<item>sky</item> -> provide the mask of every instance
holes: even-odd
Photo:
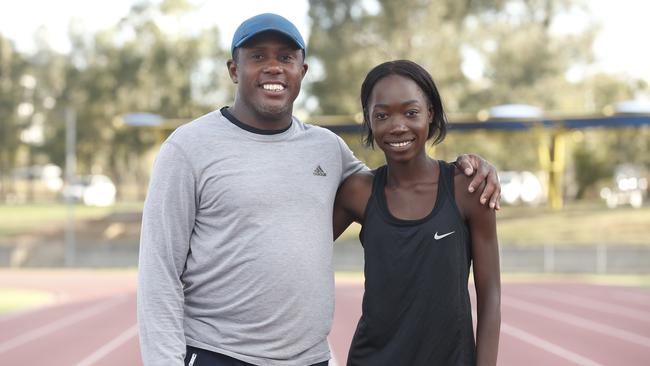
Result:
[[[128,13],[133,0],[94,1],[84,0],[60,0],[56,1],[40,0],[0,0],[0,34],[13,40],[20,51],[28,52],[34,48],[33,36],[40,27],[45,27],[50,44],[56,49],[65,52],[69,50],[67,39],[68,24],[72,18],[82,23],[85,29],[93,31],[111,26]],[[650,83],[650,48],[643,41],[644,35],[650,34],[650,23],[647,18],[650,13],[650,0],[587,0],[587,4],[593,20],[601,25],[601,30],[594,44],[595,65],[585,72],[603,71],[633,78],[643,78]],[[191,2],[201,7],[194,24],[218,25],[222,35],[222,43],[227,46],[236,27],[243,20],[258,13],[273,12],[284,16],[293,21],[307,40],[309,31],[308,8],[307,0],[247,0],[223,1],[195,0]],[[569,33],[580,28],[588,20],[584,17],[570,15],[561,18],[556,26]]]

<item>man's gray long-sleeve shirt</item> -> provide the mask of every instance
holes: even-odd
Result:
[[[330,330],[333,313],[334,289],[332,259],[332,209],[337,186],[349,175],[364,168],[342,140],[328,130],[302,123],[294,118],[290,128],[282,133],[267,135],[246,131],[227,120],[218,110],[177,129],[162,146],[155,163],[143,214],[139,267],[138,316],[142,354],[145,365],[182,365],[186,344],[227,355],[255,365],[306,365],[328,360],[329,352],[326,338]]]

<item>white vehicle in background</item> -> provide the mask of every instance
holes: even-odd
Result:
[[[61,168],[53,164],[47,164],[43,165],[37,165],[18,168],[13,171],[12,177],[15,182],[23,183],[30,179],[41,189],[45,189],[51,192],[57,192],[63,187],[62,170]]]
[[[116,188],[111,179],[104,175],[94,174],[96,175],[90,175],[77,177],[71,184],[65,186],[63,190],[63,196],[65,199],[70,198],[77,202],[83,202],[85,205],[103,207],[114,205],[116,198]]]
[[[487,112],[488,117],[491,119],[539,119],[543,117],[543,111],[538,107],[530,105],[522,104],[504,104],[491,107]]]
[[[527,171],[503,171],[498,173],[499,178],[501,185],[501,202],[510,205],[522,204],[529,205],[538,205],[544,201],[544,192],[542,184],[539,178],[531,172]]]
[[[635,208],[641,208],[648,188],[648,182],[643,173],[643,168],[637,165],[629,164],[623,164],[616,167],[614,175],[614,185],[612,188],[608,187],[601,189],[600,194],[601,198],[604,199],[609,208],[615,208],[618,206],[628,204]]]

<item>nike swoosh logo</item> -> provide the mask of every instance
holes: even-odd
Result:
[[[437,231],[434,235],[434,239],[437,240],[439,240],[448,236],[456,232],[454,231],[451,232],[440,235],[438,235]]]

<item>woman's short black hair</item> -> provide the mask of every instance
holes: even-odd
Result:
[[[399,75],[413,80],[420,88],[427,99],[433,115],[433,120],[429,129],[427,139],[433,138],[433,145],[441,143],[446,134],[447,122],[440,95],[431,75],[422,67],[416,63],[408,60],[396,60],[383,63],[374,67],[367,75],[361,86],[361,101],[363,112],[363,127],[366,133],[364,139],[364,143],[368,146],[374,146],[374,139],[371,127],[368,106],[368,102],[373,89],[376,83],[383,78],[392,75]]]

